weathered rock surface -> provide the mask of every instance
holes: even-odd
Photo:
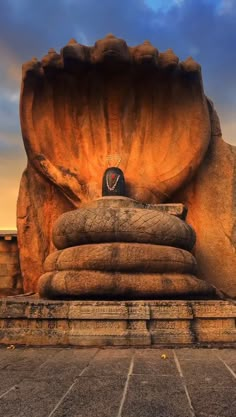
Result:
[[[45,272],[57,270],[81,270],[86,269],[90,270],[111,271],[140,272],[170,272],[196,274],[197,270],[196,260],[191,253],[184,250],[172,247],[147,244],[133,243],[102,243],[98,244],[93,244],[77,246],[54,252],[47,257],[44,266]]]
[[[155,210],[124,208],[111,208],[83,208],[62,214],[56,222],[53,231],[53,241],[55,246],[59,249],[88,243],[117,242],[153,243],[159,245],[172,246],[191,250],[195,242],[195,232],[187,223],[176,217],[163,212],[159,212]]]
[[[217,295],[215,289],[206,282],[198,279],[195,276],[187,274],[167,273],[163,274],[153,273],[133,273],[109,272],[83,270],[79,271],[58,271],[48,272],[40,277],[38,285],[39,293],[41,297],[50,298],[56,298],[102,299],[142,299],[165,298],[195,297],[204,296],[213,297]]]
[[[212,124],[213,128],[211,144],[208,150],[206,157],[193,181],[179,193],[174,196],[175,199],[184,203],[188,208],[187,220],[194,228],[197,237],[194,252],[199,268],[199,276],[211,283],[226,294],[232,297],[236,298],[236,280],[235,276],[236,266],[236,157],[236,148],[224,142],[221,137],[221,132],[218,117],[212,108]]]
[[[73,207],[58,189],[37,172],[29,162],[27,169],[23,174],[19,194],[17,208],[18,242],[20,258],[20,264],[23,280],[24,292],[36,291],[39,276],[43,273],[43,263],[48,253],[55,249],[51,239],[52,229],[54,223],[61,213],[71,210]]]

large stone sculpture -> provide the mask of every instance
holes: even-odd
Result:
[[[144,203],[154,204],[163,203],[185,203],[189,208],[187,220],[196,231],[197,239],[194,252],[198,265],[198,276],[231,296],[236,296],[236,286],[234,275],[236,265],[235,248],[235,186],[234,181],[235,151],[233,147],[223,142],[218,119],[212,104],[204,94],[200,66],[190,58],[180,64],[172,49],[160,54],[148,41],[136,47],[128,47],[124,41],[110,35],[95,43],[94,47],[86,47],[72,40],[58,54],[52,49],[40,62],[34,59],[24,65],[20,107],[22,132],[29,163],[22,178],[18,202],[18,230],[21,265],[25,290],[36,290],[38,280],[43,271],[43,264],[46,258],[55,248],[51,240],[53,224],[61,214],[89,203],[101,196],[101,179],[106,168],[108,155],[120,155],[119,166],[126,175],[126,196]],[[116,262],[123,262],[124,256],[121,248],[121,257]],[[155,248],[143,252],[152,254]],[[105,251],[110,252],[107,245]]]

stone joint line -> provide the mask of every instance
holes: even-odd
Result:
[[[231,368],[220,356],[221,355],[216,354],[216,356],[224,365],[234,378],[236,379],[236,375],[235,373]]]
[[[126,398],[128,390],[128,387],[131,374],[132,376],[134,364],[134,359],[135,353],[134,353],[131,358],[130,364],[124,389],[120,405],[119,410],[117,416],[118,417],[122,417],[122,412],[123,408]]]
[[[88,362],[77,378],[74,381],[68,389],[60,399],[56,405],[48,416],[48,417],[52,417],[55,412],[57,410],[64,400],[69,394],[78,380],[78,378],[82,376],[89,366],[91,362],[92,362],[99,350],[98,348],[95,353],[92,357]]]
[[[0,399],[2,399],[4,397],[10,392],[15,389],[15,388],[23,379],[20,381],[18,381],[18,383],[9,388],[9,389],[0,395]],[[39,369],[43,368],[43,366],[51,359],[49,358],[45,360],[38,368]]]
[[[173,351],[173,354],[175,363],[178,371],[181,378],[183,387],[189,404],[190,409],[192,416],[192,417],[196,417],[193,406],[192,405],[191,399],[186,385],[183,378],[184,378],[183,372],[182,371],[181,366],[176,353],[174,349]]]
[[[4,397],[10,392],[15,389],[16,385],[13,386],[6,391],[1,395],[0,394],[0,399],[2,399]]]

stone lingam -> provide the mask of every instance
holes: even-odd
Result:
[[[147,41],[135,47],[129,47],[124,40],[108,35],[90,48],[72,40],[58,53],[52,49],[39,61],[35,58],[23,65],[20,111],[22,133],[28,159],[27,167],[22,177],[18,200],[17,219],[20,260],[25,292],[38,291],[44,297],[59,297],[107,299],[112,298],[172,298],[215,297],[215,287],[231,297],[236,297],[235,271],[236,265],[235,249],[236,245],[235,176],[236,153],[234,148],[223,141],[218,118],[211,102],[204,93],[200,66],[191,57],[181,62],[171,49],[161,53]],[[184,206],[188,208],[187,218]]]
[[[197,269],[197,263],[195,257],[190,252],[195,243],[195,231],[182,219],[168,213],[169,205],[145,205],[129,198],[121,197],[125,192],[125,181],[123,172],[116,167],[106,169],[102,183],[102,193],[104,197],[86,204],[79,209],[68,212],[60,216],[53,228],[53,240],[55,247],[59,250],[49,255],[44,264],[45,273],[39,280],[38,287],[40,296],[48,298],[131,299],[173,298],[215,296],[216,292],[212,286],[196,277]],[[183,218],[187,212],[183,211],[178,214]],[[171,205],[174,211],[176,205]]]

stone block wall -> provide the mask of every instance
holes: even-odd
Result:
[[[0,341],[1,345],[72,346],[90,347],[107,346],[164,346],[168,347],[177,346],[185,346],[208,347],[213,346],[236,347],[236,328],[235,324],[236,306],[233,301],[211,300],[195,300],[189,301],[179,300],[133,301],[80,301],[44,300],[31,296],[0,300]]]
[[[6,231],[0,230],[0,295],[13,295],[18,294],[23,292],[23,284],[20,269],[18,248],[17,241],[17,235],[16,231]]]

